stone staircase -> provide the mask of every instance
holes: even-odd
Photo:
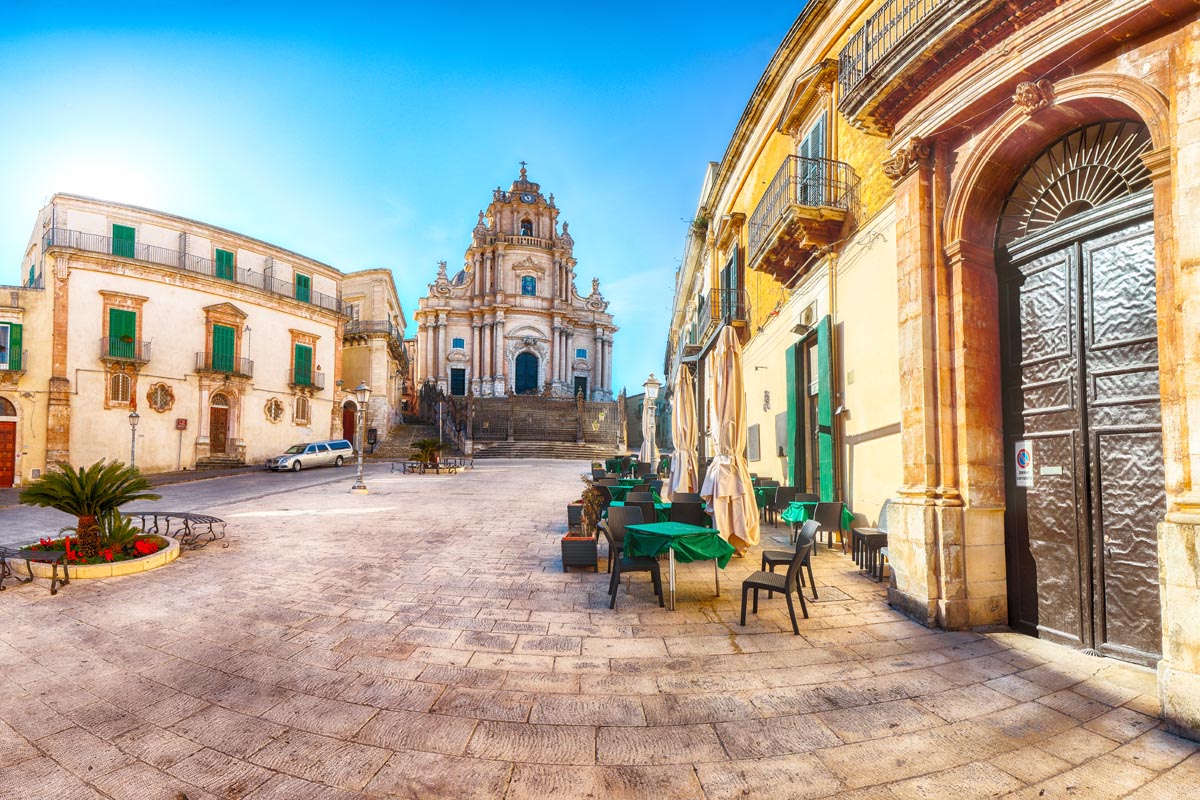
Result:
[[[364,456],[369,460],[407,460],[411,458],[412,452],[412,443],[417,440],[428,438],[438,438],[435,426],[420,423],[395,425],[391,428],[387,438],[378,444],[374,452]],[[457,451],[451,443],[443,453],[447,455],[456,455]]]
[[[478,459],[497,458],[520,459],[557,459],[587,461],[602,460],[613,453],[614,448],[610,446],[590,444],[578,444],[571,442],[524,442],[498,442],[475,445],[474,457]]]
[[[196,471],[224,470],[233,469],[246,466],[245,460],[235,455],[225,454],[215,454],[197,460],[195,467]]]

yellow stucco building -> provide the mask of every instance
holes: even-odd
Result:
[[[1193,484],[1200,461],[1200,426],[1188,424],[1200,393],[1195,294],[1198,243],[1187,218],[1200,166],[1195,130],[1200,82],[1197,6],[1181,0],[1118,3],[958,0],[863,2],[816,0],[807,4],[767,66],[720,162],[709,165],[677,282],[667,364],[695,382],[701,428],[711,431],[708,357],[720,327],[733,325],[743,341],[750,469],[850,506],[859,525],[886,523],[891,571],[890,602],[926,624],[953,628],[1002,624],[1085,651],[1157,667],[1163,715],[1177,731],[1200,735],[1200,491]],[[712,455],[712,441],[701,435],[700,456]]]
[[[99,459],[136,460],[137,467],[152,472],[261,462],[297,442],[339,437],[354,385],[343,385],[343,348],[357,354],[353,379],[380,380],[381,419],[390,420],[390,403],[398,400],[399,347],[371,348],[373,313],[379,312],[388,337],[403,342],[403,316],[389,270],[373,270],[348,276],[334,267],[232,231],[159,211],[59,193],[39,212],[23,261],[24,285],[3,291],[0,325],[0,485],[23,485],[57,462],[87,464]],[[343,281],[349,281],[357,302],[352,320],[342,299]]]

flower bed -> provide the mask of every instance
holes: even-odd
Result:
[[[75,544],[74,537],[52,540],[44,539],[26,549],[32,550],[65,550],[67,538],[71,540],[71,551],[66,561],[71,580],[111,577],[147,571],[164,565],[178,558],[180,551],[178,541],[168,537],[150,535],[138,537],[132,544],[130,553],[111,552],[111,561],[103,549],[100,556],[85,559],[74,553]],[[51,576],[52,566],[47,564],[32,563],[33,576],[47,578]],[[24,571],[24,562],[19,568]]]

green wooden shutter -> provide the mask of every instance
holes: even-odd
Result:
[[[295,278],[295,299],[305,302],[311,302],[311,276],[296,273]]]
[[[786,485],[797,486],[797,471],[799,456],[797,445],[798,439],[798,431],[803,414],[803,409],[799,399],[804,396],[798,383],[798,366],[802,351],[800,342],[789,347],[786,353],[786,397],[788,418],[786,452],[788,463]]]
[[[296,344],[294,352],[294,383],[298,385],[307,386],[312,384],[312,348],[309,346]]]
[[[35,265],[31,265],[29,269],[28,278],[28,282],[27,286],[33,287],[36,279],[35,270]]]
[[[215,253],[216,269],[216,277],[220,279],[229,280],[234,280],[234,255],[232,252],[220,249],[216,249]]]
[[[22,324],[9,324],[9,341],[8,370],[22,370]]]
[[[214,325],[212,333],[212,370],[229,373],[233,372],[235,348],[235,329],[228,326]]]
[[[820,475],[820,497],[822,501],[836,501],[835,461],[832,365],[832,328],[831,317],[825,316],[819,323],[817,329],[818,369],[818,459]]]
[[[137,344],[135,340],[137,319],[136,312],[114,308],[109,309],[109,328],[108,355],[119,358],[135,358]]]
[[[135,254],[135,229],[132,227],[114,224],[112,226],[112,254],[129,258],[133,258]]]

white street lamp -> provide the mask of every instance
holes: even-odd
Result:
[[[643,407],[643,431],[644,441],[641,454],[641,460],[648,463],[655,464],[655,471],[657,472],[657,459],[658,455],[656,437],[656,402],[661,385],[652,372],[648,379],[643,385],[645,393]]]
[[[136,410],[128,414],[128,418],[131,430],[131,455],[130,466],[136,466],[136,429],[140,420],[140,416]]]
[[[356,494],[367,494],[368,490],[363,480],[363,448],[365,441],[365,409],[371,394],[371,389],[363,381],[354,391],[358,405],[357,436],[357,479],[351,491]]]

